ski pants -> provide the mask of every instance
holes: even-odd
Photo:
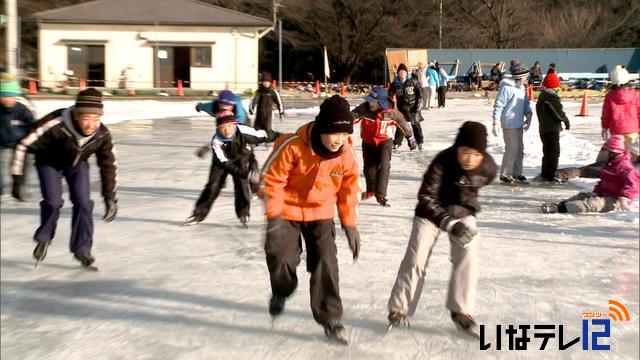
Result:
[[[514,129],[502,129],[505,146],[505,150],[500,171],[500,176],[518,176],[522,175],[524,154],[523,150],[524,146],[523,141],[523,128],[516,128]]]
[[[426,87],[422,87],[422,101],[423,99],[422,105],[422,109],[426,109],[427,107],[429,96],[428,90],[428,86]]]
[[[438,107],[443,107],[445,106],[447,87],[445,86],[441,86],[437,88],[438,98]]]
[[[69,170],[59,170],[46,165],[37,165],[37,170],[40,182],[40,186],[43,199],[40,203],[40,212],[41,222],[34,236],[34,240],[39,243],[48,242],[54,238],[61,207],[63,206],[62,189],[62,178],[66,178],[73,206],[71,227],[70,252],[81,252],[90,255],[92,246],[94,228],[92,214],[94,204],[90,197],[89,165],[85,160]]]
[[[419,217],[414,217],[412,230],[406,252],[399,269],[398,273],[388,304],[388,311],[396,313],[402,313],[409,316],[414,314],[424,286],[427,265],[434,245],[440,233],[440,229],[429,220]],[[458,242],[450,238],[450,259],[453,265],[449,284],[447,302],[446,306],[451,311],[470,315],[474,313],[478,275],[478,258],[477,254],[479,235],[465,248]],[[470,216],[463,218],[467,226],[477,228],[475,217]]]
[[[331,321],[341,321],[343,310],[339,287],[339,273],[335,240],[336,230],[332,219],[307,222],[290,221],[286,220],[281,222],[274,228],[267,227],[267,238],[265,244],[265,250],[267,266],[270,274],[270,282],[273,295],[287,298],[294,292],[298,283],[296,269],[299,263],[302,250],[302,238],[304,238],[307,255],[306,261],[307,271],[311,273],[310,282],[310,303],[313,316],[317,323],[324,325]]]
[[[194,216],[204,219],[208,214],[215,200],[216,200],[225,184],[228,173],[225,169],[212,164],[210,170],[209,179],[202,191],[193,212]],[[250,215],[250,203],[251,195],[249,179],[240,177],[232,174],[234,185],[235,211],[238,218]]]
[[[418,113],[403,112],[402,113],[406,121],[411,123],[413,134],[415,139],[418,144],[423,144],[424,140],[423,134],[420,122],[421,115]],[[404,135],[402,131],[396,128],[394,139],[394,144],[399,146],[402,145]]]
[[[426,107],[429,108],[435,108],[436,106],[436,101],[437,87],[435,86],[428,86],[427,89],[427,98]]]
[[[554,177],[558,169],[558,161],[560,153],[560,144],[559,140],[560,132],[548,132],[550,133],[540,134],[541,141],[543,146],[543,153],[541,171],[541,177],[546,180],[552,180]]]
[[[363,171],[365,176],[366,184],[366,192],[371,192],[378,196],[386,197],[390,171],[390,165],[393,143],[391,139],[389,139],[377,145],[369,144],[363,142],[362,146],[364,167]]]
[[[568,199],[561,202],[565,205],[568,213],[595,212],[606,212],[615,210],[619,207],[617,198],[605,196],[599,196],[595,193],[581,192],[576,195]]]
[[[255,118],[254,123],[254,128],[257,130],[264,130],[268,133],[273,132],[272,123],[273,111],[263,111],[258,107]]]

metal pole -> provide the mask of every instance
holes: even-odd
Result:
[[[155,59],[155,82],[154,87],[157,88],[161,85],[160,80],[159,65],[160,67],[159,60],[159,50],[160,52],[159,45],[158,22],[156,21],[155,21],[156,44]]]
[[[282,72],[282,22],[283,21],[279,20],[279,29],[278,33],[279,39],[279,43],[278,47],[279,57],[278,64],[279,68],[278,73],[278,79],[279,90],[282,91],[282,77],[283,79]]]
[[[439,49],[442,49],[442,33],[443,15],[442,0],[440,0],[439,9],[440,18],[439,21]]]
[[[6,42],[7,72],[16,79],[18,75],[17,62],[17,50],[18,46],[17,41],[18,37],[17,26],[18,19],[17,12],[17,0],[6,0],[6,12],[7,16],[6,33]]]

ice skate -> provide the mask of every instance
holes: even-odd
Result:
[[[373,197],[374,195],[374,193],[372,192],[363,192],[361,196],[361,200],[367,200]]]
[[[542,213],[557,213],[558,211],[558,207],[556,204],[550,203],[544,203],[542,204],[541,205],[541,209]]]
[[[339,321],[329,321],[324,327],[324,331],[327,338],[332,341],[336,342],[343,345],[348,345],[348,341],[345,328]]]
[[[74,258],[80,262],[82,266],[89,270],[95,271],[99,271],[97,267],[93,265],[95,261],[95,259],[91,254],[78,251],[74,253]]]
[[[244,215],[240,217],[239,220],[241,224],[244,228],[248,228],[248,225],[249,217],[250,216]]]
[[[388,316],[389,323],[386,330],[387,333],[393,330],[402,326],[407,326],[407,328],[411,328],[408,320],[405,314],[397,312],[390,312]]]
[[[380,196],[376,195],[376,200],[378,203],[380,205],[384,207],[390,207],[389,203],[388,205],[388,200],[386,197],[382,196]]]
[[[479,338],[479,335],[476,329],[476,323],[470,315],[466,314],[451,312],[451,317],[456,326],[458,330],[462,331],[471,336]]]
[[[273,295],[270,301],[269,306],[269,312],[273,318],[277,317],[279,315],[283,312],[286,298],[274,295]]]
[[[203,221],[203,218],[193,215],[188,218],[187,218],[183,224],[185,227],[194,225],[199,223]]]
[[[35,264],[34,266],[36,269],[40,262],[41,262],[45,259],[50,242],[48,241],[44,241],[46,242],[39,242],[36,246],[33,252],[33,256],[35,260]]]

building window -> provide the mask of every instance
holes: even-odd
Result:
[[[191,67],[211,67],[211,59],[212,55],[211,46],[204,46],[200,47],[191,47]]]

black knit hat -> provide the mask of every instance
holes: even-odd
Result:
[[[272,76],[268,71],[267,73],[266,71],[261,73],[261,80],[259,81],[272,81]]]
[[[471,121],[466,121],[460,128],[454,144],[455,147],[463,146],[472,148],[484,154],[487,146],[487,132],[486,127],[482,124],[477,122]]]
[[[236,117],[232,111],[226,110],[227,111],[222,111],[215,114],[216,122],[216,126],[219,126],[228,123],[237,123]]]
[[[408,72],[406,65],[403,63],[402,63],[398,66],[397,70],[397,74],[398,73],[403,70]]]
[[[88,88],[78,93],[75,105],[75,109],[76,113],[81,114],[94,114],[103,115],[102,93],[94,88]]]
[[[320,106],[320,111],[315,120],[315,125],[320,134],[341,133],[353,133],[353,114],[351,113],[349,104],[346,99],[343,98],[338,95],[334,95],[323,102]]]

